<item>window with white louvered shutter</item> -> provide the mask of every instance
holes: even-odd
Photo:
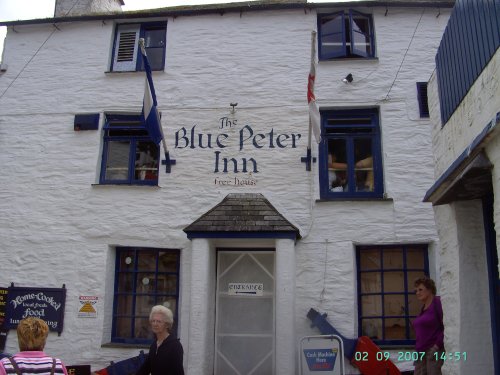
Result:
[[[117,30],[115,44],[112,71],[136,71],[138,43],[140,28],[139,23],[134,25],[120,25]]]

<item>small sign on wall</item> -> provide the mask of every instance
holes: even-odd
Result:
[[[228,295],[237,295],[258,296],[262,296],[264,287],[262,283],[229,283],[228,288]]]
[[[97,308],[98,297],[96,296],[79,296],[79,300],[80,308],[78,312],[78,317],[81,318],[96,318],[97,316],[97,312],[96,308]]]

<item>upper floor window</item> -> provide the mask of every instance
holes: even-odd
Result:
[[[149,323],[149,316],[151,309],[154,305],[163,305],[169,308],[174,314],[174,333],[176,333],[178,317],[179,283],[179,272],[180,254],[179,250],[124,247],[117,247],[116,252],[115,280],[113,313],[112,342],[131,343],[150,343],[152,338]]]
[[[383,182],[378,109],[359,109],[357,110],[335,110],[322,112],[322,135],[323,141],[319,148],[320,165],[320,194],[322,199],[365,197],[379,198],[383,196]]]
[[[349,57],[352,58],[366,58],[375,56],[374,35],[372,18],[371,15],[367,15],[350,9],[352,10],[328,14],[322,14],[318,15],[318,22],[319,46],[318,51],[320,60]]]
[[[419,109],[420,117],[422,118],[426,118],[430,117],[430,115],[428,103],[428,93],[427,86],[428,86],[427,82],[418,82],[416,83],[417,87],[417,96],[419,105]]]
[[[152,141],[139,115],[106,114],[106,121],[103,129],[104,135],[102,161],[100,179],[100,184],[124,184],[147,185],[156,185],[158,181],[159,157],[159,146]]]
[[[146,51],[152,70],[163,70],[165,63],[166,39],[166,23],[147,23],[145,24],[121,24],[117,26],[113,50],[112,71],[135,71],[144,70],[142,58],[138,44],[139,38],[144,38]]]
[[[428,260],[427,245],[387,245],[383,246],[357,246],[358,305],[359,336],[368,336],[379,345],[383,344],[406,345],[414,344],[414,332],[411,326],[411,321],[420,313],[421,303],[417,300],[414,290],[414,281],[419,278],[428,275]]]

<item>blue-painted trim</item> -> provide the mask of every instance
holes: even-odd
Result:
[[[192,232],[186,232],[188,239],[203,238],[211,239],[216,238],[230,238],[235,239],[239,238],[258,239],[290,239],[295,240],[301,238],[299,233],[290,231],[291,232],[269,232],[265,231],[259,232],[246,232],[242,231],[238,232],[210,232],[194,231]]]
[[[489,122],[481,132],[469,145],[455,160],[447,169],[438,179],[426,193],[423,201],[428,202],[432,201],[431,197],[452,174],[457,170],[459,166],[463,163],[476,151],[491,132],[495,129],[496,125],[500,123],[500,112],[497,112],[496,116]]]

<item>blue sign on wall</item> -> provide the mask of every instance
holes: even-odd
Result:
[[[37,317],[45,321],[48,325],[50,330],[61,333],[63,328],[64,309],[65,305],[66,292],[66,288],[44,288],[16,287],[12,286],[8,288],[6,312],[6,318],[3,326],[7,329],[15,328],[20,320],[29,317]]]

